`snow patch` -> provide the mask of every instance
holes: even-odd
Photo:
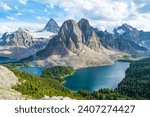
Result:
[[[120,29],[116,31],[120,34],[122,34],[126,32],[122,29]]]

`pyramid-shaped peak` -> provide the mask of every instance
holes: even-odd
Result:
[[[58,32],[60,27],[58,25],[56,21],[52,18],[51,18],[46,25],[44,29],[44,31],[49,31],[50,32],[57,33]]]

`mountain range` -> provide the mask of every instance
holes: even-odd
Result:
[[[26,30],[20,29],[11,34],[7,33],[3,34],[0,43],[0,47],[7,46],[14,46],[17,48],[21,46],[28,50],[27,55],[19,58],[26,58],[20,61],[30,61],[33,65],[44,66],[64,65],[68,65],[72,66],[76,68],[91,66],[104,65],[109,64],[121,57],[127,54],[134,55],[142,55],[148,52],[149,46],[150,36],[150,32],[140,31],[133,27],[127,24],[124,24],[114,29],[112,34],[106,31],[97,30],[99,29],[92,27],[87,19],[82,18],[79,22],[72,20],[68,20],[63,23],[60,28],[54,19],[50,19],[49,21],[41,31],[37,31],[36,33],[40,33],[47,32],[53,33],[53,36],[50,36],[48,39],[44,38],[34,38],[30,32]],[[28,51],[33,49],[37,51],[32,51],[32,53],[28,54]]]
[[[142,41],[143,35],[142,37],[140,31],[139,31],[135,28],[133,28],[133,27],[126,24],[122,24],[124,25],[118,27],[113,30],[113,33],[110,33],[106,31],[100,31],[97,29],[95,29],[95,31],[100,38],[101,36],[101,40],[102,42],[104,47],[109,48],[115,49],[115,50],[127,53],[136,55],[137,54],[142,53],[148,50],[147,49],[143,44],[142,46]],[[148,40],[147,38],[146,40]]]

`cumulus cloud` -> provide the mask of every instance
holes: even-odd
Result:
[[[19,10],[18,6],[14,6],[14,9]]]
[[[31,9],[29,9],[28,12],[31,13],[35,13],[35,11]]]
[[[130,11],[128,3],[121,1],[103,0],[79,0],[81,1],[73,0],[62,0],[64,1],[56,0],[44,0],[41,2],[45,2],[50,4],[51,5],[55,6],[59,6],[59,7],[64,9],[64,11],[70,15],[72,14],[73,18],[84,16],[90,18],[90,16],[94,18],[103,18],[115,20],[118,19],[123,19],[129,16],[129,12],[130,14],[129,9]]]
[[[47,17],[41,16],[37,16],[36,19],[40,21],[48,21],[49,19]]]
[[[26,5],[28,1],[29,0],[18,0],[18,2],[24,5]]]
[[[45,7],[44,8],[42,7],[37,10],[35,6],[35,8],[25,9],[27,7],[23,8],[29,13],[36,19],[37,19],[37,22],[45,22],[45,23],[50,19],[46,17],[51,17],[53,16],[60,26],[65,20],[69,19],[73,19],[77,21],[81,19],[82,18],[87,18],[90,22],[90,24],[103,30],[107,30],[106,29],[110,30],[119,25],[122,25],[122,23],[128,23],[128,24],[138,28],[139,29],[150,30],[150,9],[148,10],[144,8],[150,5],[150,0],[34,0],[34,2],[39,2],[43,5],[44,3]],[[20,6],[19,9],[16,5],[14,8],[19,12],[16,15],[21,16],[20,12],[22,12],[25,19],[30,20],[28,16],[22,11],[19,11]],[[28,0],[17,0],[22,4],[27,4]],[[7,19],[11,20],[15,20],[11,17],[7,17]],[[11,8],[7,8],[7,10],[11,10]],[[0,8],[2,6],[0,2]],[[141,11],[142,8],[142,13]]]
[[[144,7],[147,3],[150,3],[149,0],[139,0],[135,1],[127,0],[86,0],[62,0],[64,1],[56,0],[43,0],[41,1],[52,6],[57,6],[63,9],[63,12],[57,14],[58,21],[60,19],[67,19],[69,18],[77,20],[81,19],[83,17],[89,19],[92,25],[99,27],[103,28],[102,29],[106,28],[114,27],[123,23],[128,23],[137,27],[141,29],[147,30],[149,29],[150,31],[150,27],[148,25],[150,24],[149,15],[150,14],[142,14],[139,12],[138,11],[139,9]],[[40,3],[40,0],[36,0],[39,1]]]
[[[0,25],[0,30],[1,28],[0,32],[0,36],[2,36],[3,33],[8,32],[12,32],[16,31],[19,27],[25,28],[31,31],[36,31],[41,29],[45,26],[42,24],[30,22],[24,22],[20,21],[16,22],[12,21],[10,22],[1,22]]]
[[[0,6],[3,10],[8,11],[12,9],[5,3],[0,3]]]
[[[18,16],[22,16],[23,14],[19,12],[14,15]]]
[[[13,21],[17,19],[15,18],[10,16],[6,16],[6,19]]]

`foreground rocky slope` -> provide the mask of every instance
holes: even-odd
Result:
[[[27,96],[21,94],[21,93],[13,89],[12,90],[12,86],[16,86],[17,84],[21,85],[21,83],[30,82],[28,78],[29,78],[29,76],[27,77],[26,75],[26,80],[25,80],[21,82],[17,81],[19,80],[17,79],[21,77],[16,77],[15,73],[14,75],[15,71],[14,73],[5,67],[0,65],[0,100],[17,100],[32,99],[34,100],[35,98],[29,95],[25,95]],[[55,94],[52,95],[54,96],[49,97],[51,96],[46,96],[46,93],[45,96],[39,99],[42,100],[71,100],[71,98],[62,96],[61,95],[59,96],[55,96]],[[32,79],[34,79],[33,76]],[[26,87],[28,87],[27,85]],[[24,88],[23,90],[25,90]]]
[[[12,100],[10,99],[14,100],[19,99],[23,99],[25,98],[21,95],[22,94],[12,89],[11,87],[17,83],[18,83],[18,78],[14,75],[15,74],[6,68],[2,66],[0,66],[0,99],[4,99],[7,100],[5,99]]]

